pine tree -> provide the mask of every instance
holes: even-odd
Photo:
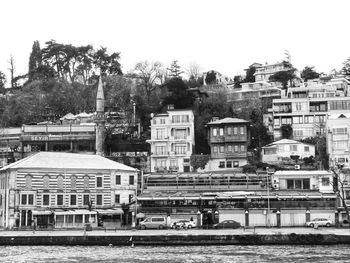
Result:
[[[37,78],[38,76],[38,70],[41,66],[42,64],[42,55],[40,47],[39,41],[34,41],[32,48],[32,51],[30,55],[29,62],[29,68],[28,73],[29,81],[31,81]]]

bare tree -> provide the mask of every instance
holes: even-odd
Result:
[[[340,202],[340,204],[344,209],[346,213],[346,218],[348,222],[350,221],[350,217],[349,208],[347,205],[346,200],[348,200],[348,196],[346,193],[348,187],[349,191],[350,189],[348,185],[350,177],[349,175],[349,171],[344,169],[343,170],[341,165],[336,165],[338,166],[333,166],[331,169],[333,173],[333,179],[334,179],[331,185],[333,185],[334,191],[337,197]]]
[[[191,77],[195,79],[198,79],[200,73],[200,69],[201,69],[199,65],[195,62],[190,62],[188,68],[187,67],[186,72],[189,78],[191,78]]]
[[[150,101],[150,97],[153,91],[157,85],[161,81],[162,65],[160,62],[152,62],[144,61],[136,64],[134,71],[134,72],[138,77],[141,81],[146,93],[148,102]]]
[[[14,76],[15,72],[15,61],[13,56],[11,53],[10,58],[10,60],[8,62],[10,66],[8,69],[10,72],[11,77],[10,75],[11,82],[11,88],[14,88],[15,86]]]

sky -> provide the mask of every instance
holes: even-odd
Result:
[[[12,54],[15,61],[16,75],[27,73],[29,57],[34,40],[38,40],[43,49],[45,42],[54,39],[58,43],[78,45],[92,45],[96,48],[106,47],[109,52],[120,52],[122,69],[126,74],[140,61],[160,61],[167,67],[174,59],[185,69],[193,62],[200,66],[201,71],[216,70],[230,77],[240,74],[254,62],[265,63],[274,63],[285,59],[285,50],[289,50],[292,64],[301,71],[305,66],[313,65],[318,72],[328,73],[333,69],[340,69],[343,61],[350,57],[349,13],[350,1],[345,0],[189,0],[18,0],[2,0],[0,10],[1,39],[0,44],[0,70],[9,77],[9,59]]]

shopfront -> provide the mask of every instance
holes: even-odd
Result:
[[[86,225],[84,224],[90,224],[92,228],[93,227],[97,227],[97,212],[95,211],[83,210],[69,210],[67,211],[55,211],[54,213],[55,227],[58,228],[82,228]]]
[[[122,224],[122,220],[123,210],[120,208],[116,208],[114,209],[96,210],[98,214],[98,215],[99,226],[102,226],[106,228],[120,228]]]

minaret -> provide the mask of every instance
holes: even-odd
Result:
[[[105,102],[103,88],[102,79],[101,75],[100,75],[96,99],[96,116],[95,120],[96,126],[96,155],[104,156],[104,143],[105,127],[104,108]]]

